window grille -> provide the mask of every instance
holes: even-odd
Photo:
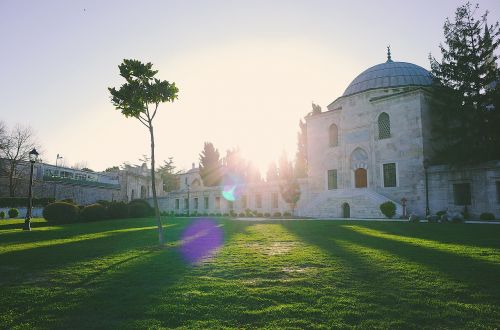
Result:
[[[337,171],[336,169],[334,170],[328,170],[328,190],[338,189],[337,180]]]
[[[384,187],[396,187],[397,183],[396,174],[396,164],[394,163],[389,163],[387,164],[383,164],[383,175]]]
[[[390,118],[388,114],[384,112],[385,113],[380,114],[378,118],[379,139],[384,139],[389,138],[391,137]]]

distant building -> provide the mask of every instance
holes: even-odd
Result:
[[[49,197],[57,200],[66,199],[71,199],[76,203],[82,205],[92,204],[99,200],[114,201],[129,201],[133,199],[152,197],[150,172],[146,164],[139,166],[131,166],[127,165],[121,170],[106,172],[93,172],[37,162],[34,166],[34,182],[33,191],[34,197]],[[20,175],[17,186],[16,196],[27,196],[28,192],[29,170],[29,162],[24,162],[18,165]],[[4,171],[0,178],[0,196],[9,196],[9,183]],[[161,178],[157,178],[157,186],[162,187]],[[163,190],[158,190],[160,194]]]

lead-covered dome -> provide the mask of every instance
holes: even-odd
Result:
[[[349,85],[342,96],[347,96],[373,89],[407,86],[428,86],[432,84],[432,77],[429,71],[415,64],[403,62],[394,62],[389,58],[387,62],[373,66],[364,71],[355,78]]]

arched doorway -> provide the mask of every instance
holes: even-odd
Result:
[[[367,170],[364,168],[357,168],[354,173],[355,175],[355,188],[366,188],[367,186]]]
[[[342,217],[345,218],[350,218],[350,207],[348,203],[343,203],[342,206]]]
[[[143,199],[147,197],[147,195],[146,191],[147,191],[145,186],[141,186],[141,191],[140,193],[141,197],[139,198]]]

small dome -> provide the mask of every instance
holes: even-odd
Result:
[[[403,62],[393,62],[390,58],[387,62],[373,66],[364,71],[355,78],[349,85],[342,96],[347,96],[373,89],[406,86],[428,86],[432,84],[432,77],[429,71],[415,64]]]

